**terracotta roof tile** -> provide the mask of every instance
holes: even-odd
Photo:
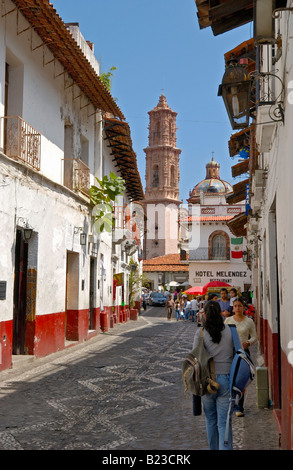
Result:
[[[167,255],[161,256],[146,260],[143,261],[143,270],[150,272],[160,271],[160,272],[164,271],[173,272],[188,272],[189,268],[188,262],[180,260],[180,254],[169,254]],[[188,261],[188,253],[186,256]]]

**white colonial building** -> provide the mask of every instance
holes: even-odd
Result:
[[[126,193],[119,202],[122,208],[144,197],[130,136],[130,131],[122,112],[99,78],[99,65],[94,56],[93,45],[84,39],[77,25],[65,25],[49,1],[3,0],[1,4],[0,29],[0,220],[1,227],[0,248],[0,370],[10,367],[13,354],[29,354],[40,357],[64,348],[68,341],[82,341],[120,321],[126,321],[130,256],[138,263],[138,235],[125,230],[125,214],[122,209],[120,227],[124,232],[118,241],[112,233],[100,234],[93,230],[92,206],[89,195],[90,186],[112,171],[126,179]],[[121,282],[113,284],[113,273],[120,274]]]
[[[241,292],[250,290],[251,284],[251,274],[246,264],[242,259],[242,254],[246,245],[245,239],[235,237],[229,229],[227,223],[237,215],[243,213],[244,204],[231,204],[226,203],[226,197],[233,192],[231,185],[220,178],[220,166],[213,158],[206,166],[206,178],[195,185],[188,198],[189,215],[187,220],[183,219],[181,223],[188,223],[189,229],[189,240],[185,247],[189,250],[189,285],[194,286],[203,286],[210,281],[221,281],[237,288]]]

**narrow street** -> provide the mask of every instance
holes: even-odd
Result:
[[[181,376],[181,362],[192,343],[195,327],[194,323],[173,320],[167,323],[164,307],[148,307],[147,312],[142,312],[137,322],[127,322],[89,341],[46,358],[33,361],[15,369],[0,373],[1,412],[0,429],[0,450],[188,450],[207,450],[204,416],[192,417],[191,400],[185,398]],[[249,387],[246,402],[246,418],[233,418],[234,446],[236,450],[278,450],[278,433],[271,410],[260,410],[256,407],[255,384]]]

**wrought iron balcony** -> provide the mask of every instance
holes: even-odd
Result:
[[[90,184],[90,169],[82,160],[78,159],[64,159],[64,169],[63,184],[68,188],[74,191],[79,191],[89,196]]]
[[[212,250],[211,248],[205,247],[199,247],[201,248],[193,249],[189,250],[189,260],[207,261],[208,260],[227,260],[227,252],[226,247],[221,249],[216,249]]]
[[[1,118],[4,125],[4,153],[9,157],[16,160],[20,160],[29,166],[36,170],[40,171],[41,151],[41,134],[37,131],[29,124],[21,118],[17,116],[5,116]]]
[[[129,240],[135,240],[137,245],[139,245],[139,229],[137,224],[135,220],[131,215],[130,207],[126,205],[127,206],[122,206],[114,205],[114,216],[115,222],[113,228],[113,243],[120,243],[124,240],[128,239]]]

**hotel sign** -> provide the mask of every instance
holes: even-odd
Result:
[[[195,276],[193,280],[194,282],[199,283],[199,279],[204,278],[209,278],[209,282],[215,281],[219,281],[229,283],[233,283],[233,280],[234,282],[236,277],[239,281],[239,278],[248,278],[247,273],[246,271],[195,271],[194,276]]]

